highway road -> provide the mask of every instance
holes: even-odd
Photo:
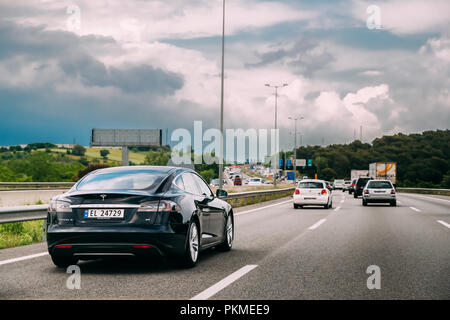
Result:
[[[450,197],[437,197],[420,195],[402,194],[398,196],[398,206],[372,205],[363,208],[360,200],[339,191],[333,191],[333,209],[324,210],[320,208],[294,209],[289,198],[236,209],[236,231],[233,251],[222,253],[211,250],[203,253],[196,267],[192,269],[180,269],[161,261],[150,264],[142,264],[133,260],[103,260],[78,263],[81,270],[81,289],[67,289],[66,284],[69,274],[53,265],[43,244],[0,250],[0,299],[69,298],[204,299],[450,299]],[[380,289],[367,289],[367,279],[372,275],[367,273],[367,267],[377,265],[380,271]]]

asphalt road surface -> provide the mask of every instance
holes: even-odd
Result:
[[[181,269],[161,261],[150,264],[142,264],[133,260],[105,260],[80,262],[81,276],[81,289],[68,289],[66,283],[70,275],[66,271],[55,267],[46,253],[45,243],[0,251],[0,299],[43,298],[126,298],[149,299],[400,299],[450,299],[450,197],[439,197],[404,194],[398,195],[398,206],[372,205],[363,208],[360,200],[339,191],[334,191],[333,209],[311,208],[293,210],[292,201],[288,198],[255,206],[236,209],[234,249],[226,254],[210,250],[202,254],[197,266],[192,269]],[[368,266],[378,266],[380,273],[380,289],[368,289],[367,282],[373,271],[367,272]]]

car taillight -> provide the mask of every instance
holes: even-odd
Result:
[[[392,189],[391,192],[391,194],[395,194],[395,189]]]
[[[298,194],[296,195],[300,194],[300,190],[299,189],[295,189],[295,194]]]
[[[325,190],[324,188],[321,192],[322,196],[323,195],[327,194],[326,188]]]
[[[365,189],[364,193],[367,194],[369,194],[369,190],[367,189]]]
[[[180,206],[175,203],[171,201],[162,200],[160,201],[152,201],[146,202],[141,204],[141,206],[138,210],[138,212],[162,212],[179,211],[181,210]]]
[[[349,185],[352,187],[354,187],[354,184]]]

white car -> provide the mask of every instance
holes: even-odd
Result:
[[[367,206],[367,204],[371,202],[375,203],[390,203],[391,206],[396,206],[396,194],[395,189],[390,180],[369,180],[363,190],[362,195],[362,202],[363,206]]]
[[[343,189],[344,187],[344,180],[340,179],[336,179],[338,180],[334,180],[333,185],[333,189]]]
[[[321,206],[327,209],[332,207],[332,194],[330,190],[326,187],[326,183],[322,180],[312,179],[307,179],[299,182],[295,190],[293,197],[293,205],[295,209],[300,208],[306,205]]]
[[[248,185],[262,185],[263,183],[262,179],[260,178],[251,178],[248,183]]]

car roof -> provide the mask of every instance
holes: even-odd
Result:
[[[393,183],[389,180],[385,179],[386,180],[382,179],[384,180],[379,179],[375,180],[373,179],[369,182],[376,181],[384,182],[388,182]]]
[[[300,182],[320,182],[325,183],[325,182],[324,180],[316,179],[302,179],[304,180],[300,180]]]
[[[175,171],[180,171],[193,172],[193,170],[187,168],[168,166],[117,166],[119,167],[114,167],[102,168],[91,172],[96,174],[101,173],[125,172],[130,171],[141,171],[156,172],[154,171],[164,174],[168,174]]]

